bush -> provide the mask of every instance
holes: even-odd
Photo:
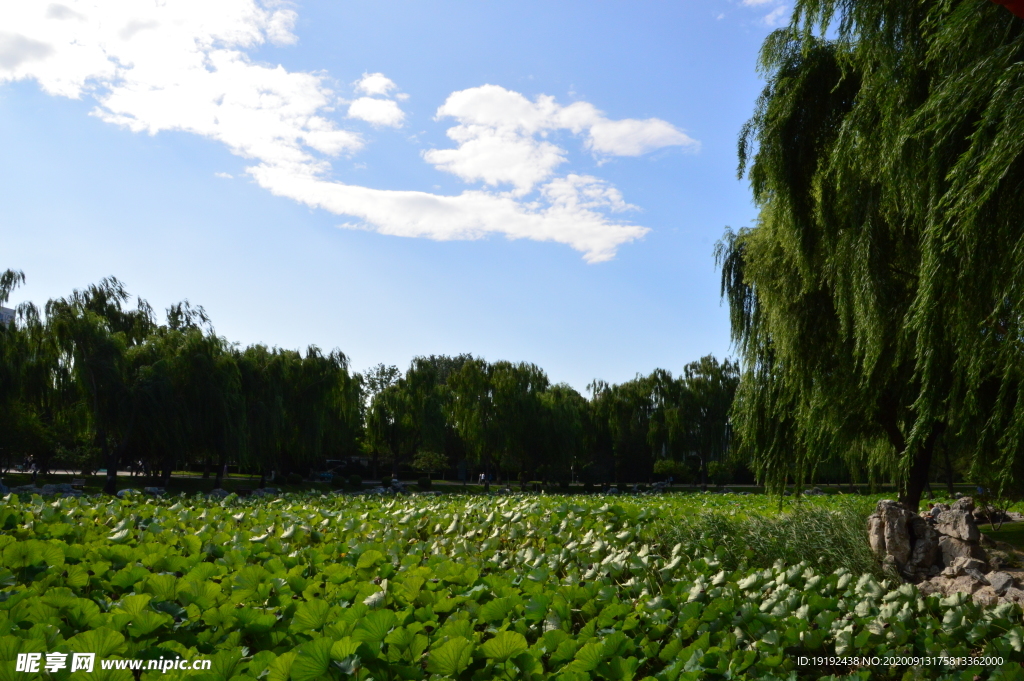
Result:
[[[733,472],[732,466],[720,461],[710,461],[707,467],[708,471],[707,473],[709,482],[714,485],[719,486],[727,484],[732,481]]]
[[[420,490],[423,491],[430,490],[432,487],[432,480],[428,477],[422,477],[418,479],[417,484]]]
[[[289,473],[286,478],[288,485],[301,485],[303,482],[303,478],[300,474],[296,473]]]
[[[588,480],[584,482],[583,487],[583,492],[588,494],[593,492],[594,488],[592,482]]]
[[[355,490],[359,490],[362,489],[363,483],[362,478],[358,475],[354,474],[348,477],[348,483],[349,487]]]
[[[331,480],[331,484],[332,488],[336,489],[340,489],[346,486],[347,482],[346,478],[341,475],[334,475]]]

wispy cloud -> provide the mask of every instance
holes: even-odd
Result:
[[[294,43],[295,12],[278,2],[249,0],[180,0],[171,4],[157,0],[66,1],[59,3],[10,3],[0,35],[0,82],[33,79],[51,95],[95,100],[94,116],[136,132],[186,131],[224,143],[234,153],[253,162],[247,171],[259,185],[275,194],[356,219],[346,225],[388,234],[437,239],[472,239],[494,234],[568,244],[592,263],[612,258],[620,246],[641,237],[649,230],[616,217],[629,208],[619,191],[599,178],[571,172],[556,177],[556,170],[566,162],[567,151],[542,136],[558,129],[577,135],[582,146],[598,157],[634,156],[668,146],[696,149],[698,143],[670,123],[659,119],[610,119],[586,101],[563,106],[544,95],[533,100],[495,85],[454,92],[437,111],[439,119],[454,118],[457,124],[447,132],[457,147],[427,152],[423,158],[441,170],[481,186],[451,197],[427,192],[370,189],[331,180],[330,158],[357,153],[365,147],[364,134],[340,127],[334,118],[345,103],[331,90],[324,75],[290,71],[252,61],[247,51],[269,42],[280,46]],[[367,73],[353,85],[358,98],[347,103],[347,117],[377,126],[400,127],[407,118],[398,103],[408,98],[382,73]]]
[[[774,27],[778,27],[786,24],[787,22],[789,8],[783,4],[774,9],[768,14],[763,17],[763,21],[767,26]]]

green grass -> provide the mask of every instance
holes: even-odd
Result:
[[[837,503],[821,506],[808,503],[799,508],[789,508],[778,514],[708,510],[691,516],[660,520],[651,530],[664,545],[700,546],[703,551],[713,552],[730,570],[743,566],[767,568],[779,560],[791,565],[809,559],[821,571],[830,572],[843,567],[856,574],[869,573],[882,576],[881,567],[871,551],[866,539],[867,518],[874,509],[874,499],[850,497]]]
[[[1007,542],[1017,548],[1024,550],[1024,522],[1005,523],[998,531],[993,531],[990,526],[986,524],[982,524],[980,528],[985,535],[997,541]]]

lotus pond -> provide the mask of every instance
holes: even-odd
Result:
[[[873,499],[828,497],[804,501],[799,514],[779,516],[779,503],[759,496],[673,495],[628,498],[595,496],[469,496],[376,498],[293,494],[278,499],[132,498],[20,499],[11,494],[0,507],[0,681],[34,681],[41,677],[77,681],[272,681],[441,679],[620,680],[888,678],[1024,679],[1024,619],[1018,605],[978,608],[965,596],[922,598],[912,585],[901,585],[873,571],[857,572],[814,553],[766,564],[771,539],[741,536],[767,523],[786,528],[800,516],[814,518],[808,552],[832,545],[827,528],[850,528],[849,537],[861,536]],[[209,671],[112,669],[17,671],[18,654],[93,652],[101,659],[210,659]],[[984,657],[1003,660],[1001,665],[799,665],[800,657]]]

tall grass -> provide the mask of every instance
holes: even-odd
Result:
[[[806,561],[820,571],[831,572],[843,566],[855,574],[872,573],[882,577],[882,567],[871,551],[867,539],[867,517],[873,512],[874,504],[852,499],[847,503],[835,504],[830,508],[807,504],[778,515],[733,515],[719,511],[706,511],[693,516],[659,520],[649,528],[656,536],[651,537],[669,548],[679,542],[690,555],[716,554],[726,569],[734,570],[744,566],[760,568],[771,567],[778,559],[789,565]]]

